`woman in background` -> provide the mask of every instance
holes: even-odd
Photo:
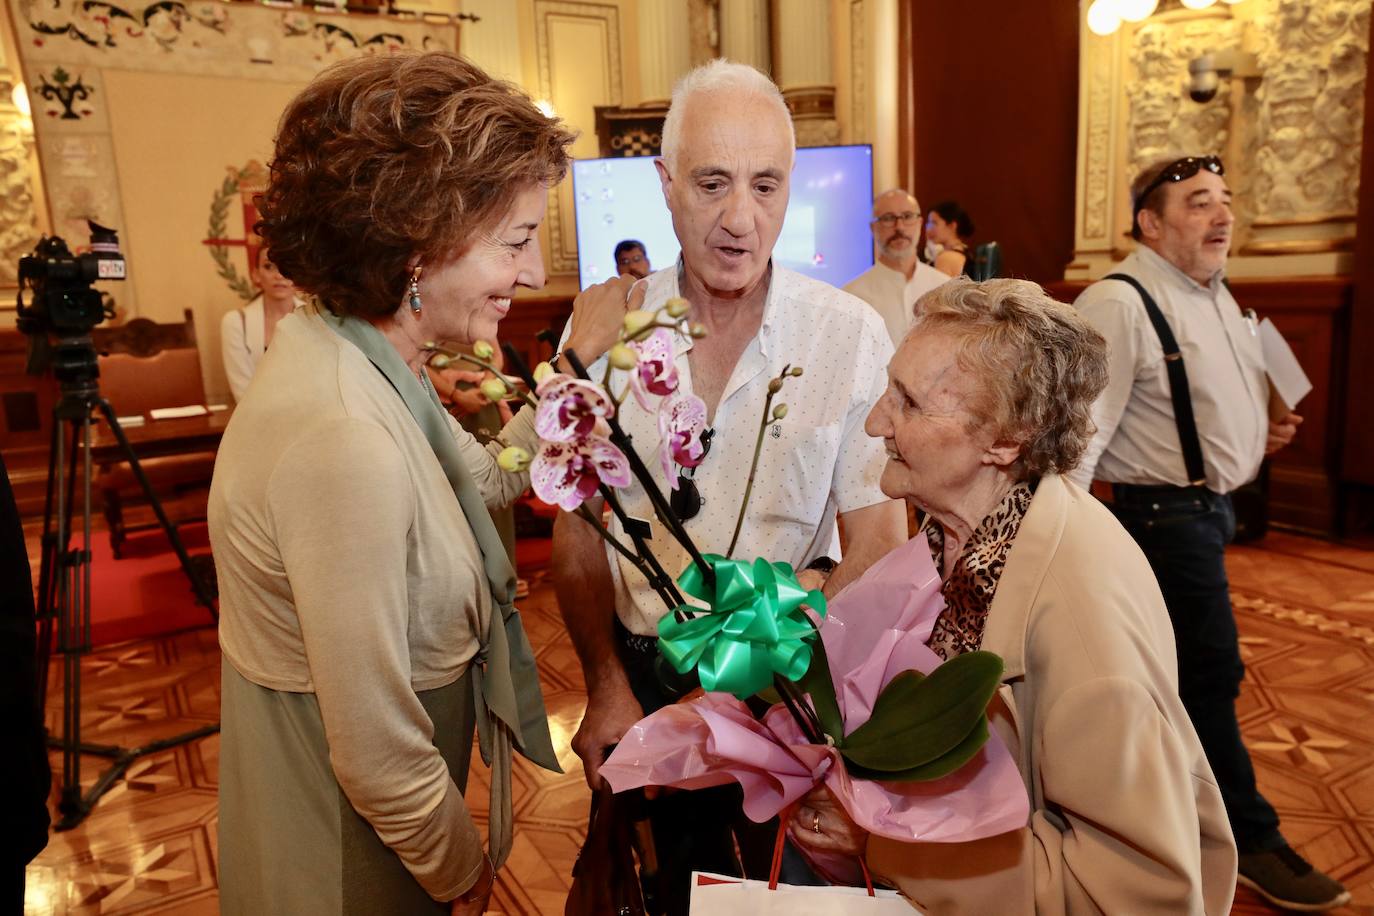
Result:
[[[232,310],[224,315],[221,324],[221,345],[224,368],[235,403],[242,401],[255,369],[272,337],[277,322],[302,304],[291,281],[283,276],[265,249],[259,252],[257,264],[251,271],[252,281],[261,292],[242,308]]]
[[[944,273],[953,277],[965,273],[969,252],[967,241],[974,233],[974,225],[972,219],[960,205],[953,201],[944,201],[932,207],[928,214],[925,227],[926,235],[925,252],[926,260]]]

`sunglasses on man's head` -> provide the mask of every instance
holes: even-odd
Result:
[[[684,522],[696,517],[704,501],[694,480],[697,467],[688,468],[680,466],[678,470],[678,487],[670,493],[670,507],[679,520]],[[707,428],[700,437],[703,447],[702,461],[709,453],[714,431]]]
[[[1137,216],[1152,193],[1166,183],[1175,183],[1187,180],[1205,170],[1222,177],[1225,172],[1221,159],[1216,156],[1194,157],[1189,156],[1178,160],[1165,167],[1142,191],[1134,202],[1133,217]]]

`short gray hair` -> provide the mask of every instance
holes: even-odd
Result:
[[[982,385],[983,396],[969,408],[980,426],[991,423],[999,438],[1022,442],[1021,454],[1013,469],[1019,479],[1066,473],[1076,467],[1096,430],[1091,418],[1091,407],[1106,385],[1108,374],[1107,346],[1103,337],[1070,306],[1052,299],[1039,285],[1025,280],[995,279],[979,283],[965,278],[954,278],[924,295],[916,304],[916,319],[908,336],[925,331],[943,331],[958,338],[958,363]]]
[[[788,127],[790,145],[795,160],[796,140],[791,114],[781,92],[769,77],[748,65],[719,58],[694,68],[677,81],[674,87],[669,109],[664,121],[661,140],[661,157],[671,172],[679,143],[684,112],[691,97],[700,94],[727,91],[738,97],[753,95],[775,103],[784,117]]]

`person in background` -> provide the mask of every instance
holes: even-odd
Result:
[[[847,293],[777,265],[771,258],[785,217],[796,148],[791,117],[777,85],[752,67],[718,60],[687,73],[674,89],[657,167],[682,259],[635,285],[651,310],[680,295],[691,304],[690,318],[707,330],[702,339],[677,339],[673,358],[684,391],[703,399],[711,431],[710,447],[698,468],[665,471],[651,462],[661,491],[670,491],[669,472],[678,478],[675,500],[685,527],[702,552],[728,553],[770,384],[788,365],[805,369],[783,389],[790,410],[784,422],[770,424],[735,555],[791,563],[805,587],[833,593],[905,539],[904,508],[877,488],[884,455],[878,442],[862,436],[862,421],[885,385],[883,370],[893,345],[874,310]],[[572,742],[594,790],[603,783],[598,771],[611,747],[643,716],[675,700],[654,673],[658,622],[668,611],[640,572],[607,546],[583,519],[561,512],[554,526],[553,573],[559,604],[587,680],[589,706]],[[662,900],[671,914],[686,914],[691,870],[739,873],[736,840],[750,872],[767,874],[774,832],[745,823],[738,786],[664,794],[650,804]],[[617,419],[636,442],[658,442],[660,421],[629,398],[619,408]],[[656,524],[649,543],[665,569],[682,570],[686,552]],[[654,518],[644,488],[634,483],[618,493],[630,518]],[[608,349],[617,328],[611,325],[599,343]],[[845,529],[842,559],[837,514]]]
[[[1265,455],[1291,442],[1302,419],[1291,413],[1272,423],[1268,415],[1268,385],[1253,316],[1244,316],[1223,279],[1234,224],[1231,195],[1220,158],[1191,156],[1154,162],[1132,182],[1133,236],[1141,244],[1106,277],[1086,288],[1074,305],[1107,338],[1110,354],[1110,380],[1092,412],[1097,431],[1073,477],[1085,488],[1095,478],[1112,483],[1114,512],[1142,548],[1156,574],[1174,626],[1182,698],[1220,786],[1239,852],[1239,881],[1281,907],[1312,911],[1343,905],[1351,896],[1339,883],[1311,866],[1281,836],[1277,813],[1259,791],[1234,709],[1244,675],[1225,565],[1225,549],[1236,531],[1230,492],[1255,478]]]
[[[291,281],[281,274],[265,248],[258,252],[257,264],[250,270],[253,283],[261,292],[242,308],[232,310],[224,315],[221,322],[221,348],[225,371],[235,403],[242,400],[256,367],[271,340],[277,322],[302,304]]]
[[[889,388],[868,417],[865,430],[884,442],[888,458],[881,480],[884,494],[904,498],[931,519],[925,530],[945,602],[926,643],[943,659],[980,649],[1003,658],[1002,686],[988,707],[989,724],[1018,762],[1030,800],[1030,817],[1021,829],[967,843],[906,843],[864,833],[823,786],[802,800],[790,825],[790,836],[802,849],[864,856],[873,873],[898,886],[922,913],[1088,916],[1093,913],[1226,916],[1235,890],[1236,856],[1219,791],[1179,696],[1169,616],[1146,558],[1108,510],[1067,478],[1092,436],[1091,406],[1107,380],[1106,342],[1084,319],[1029,281],[955,279],[923,297],[914,326],[891,361]]]
[[[652,270],[645,246],[639,240],[627,239],[618,243],[614,251],[617,274],[621,276],[629,275],[637,279],[642,279],[648,276]]]
[[[844,286],[844,290],[868,302],[882,318],[894,346],[898,346],[914,319],[914,305],[922,295],[947,281],[950,277],[918,259],[917,244],[921,222],[921,212],[917,199],[906,190],[898,188],[881,193],[874,201],[871,227],[877,252],[875,265]]]
[[[949,276],[957,276],[965,272],[969,253],[967,241],[974,233],[974,224],[967,212],[955,201],[944,201],[931,208],[925,224],[926,239],[924,252],[925,259],[937,269]]]

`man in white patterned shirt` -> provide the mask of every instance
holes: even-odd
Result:
[[[735,527],[769,383],[788,364],[804,368],[804,376],[789,379],[776,401],[788,404],[787,418],[769,424],[752,496],[734,556],[788,562],[798,569],[839,554],[837,514],[847,533],[843,559],[828,577],[815,569],[802,572],[803,583],[832,593],[907,538],[904,508],[882,494],[877,484],[886,459],[880,442],[863,435],[864,418],[884,389],[892,346],[881,320],[862,300],[773,264],[772,253],[786,210],[795,145],[790,117],[777,87],[751,67],[716,60],[688,74],[677,86],[664,128],[660,178],[683,254],[679,263],[648,277],[644,309],[682,295],[708,333],[703,339],[678,341],[675,354],[682,387],[707,403],[712,447],[690,481],[700,501],[687,509],[686,529],[702,552],[725,553]],[[555,527],[554,578],[563,614],[586,675],[589,708],[573,743],[594,788],[606,753],[643,714],[673,701],[653,676],[657,623],[668,611],[638,571],[607,547],[583,520],[563,514]],[[740,813],[736,787],[668,794],[653,804],[663,902],[671,913],[686,913],[689,870],[734,871],[729,820]],[[643,454],[652,455],[659,438],[656,418],[627,399],[618,417]],[[687,555],[655,524],[651,547],[671,576],[686,567]],[[635,485],[620,492],[630,516],[654,518],[643,490]],[[755,844],[741,842],[747,860]]]

